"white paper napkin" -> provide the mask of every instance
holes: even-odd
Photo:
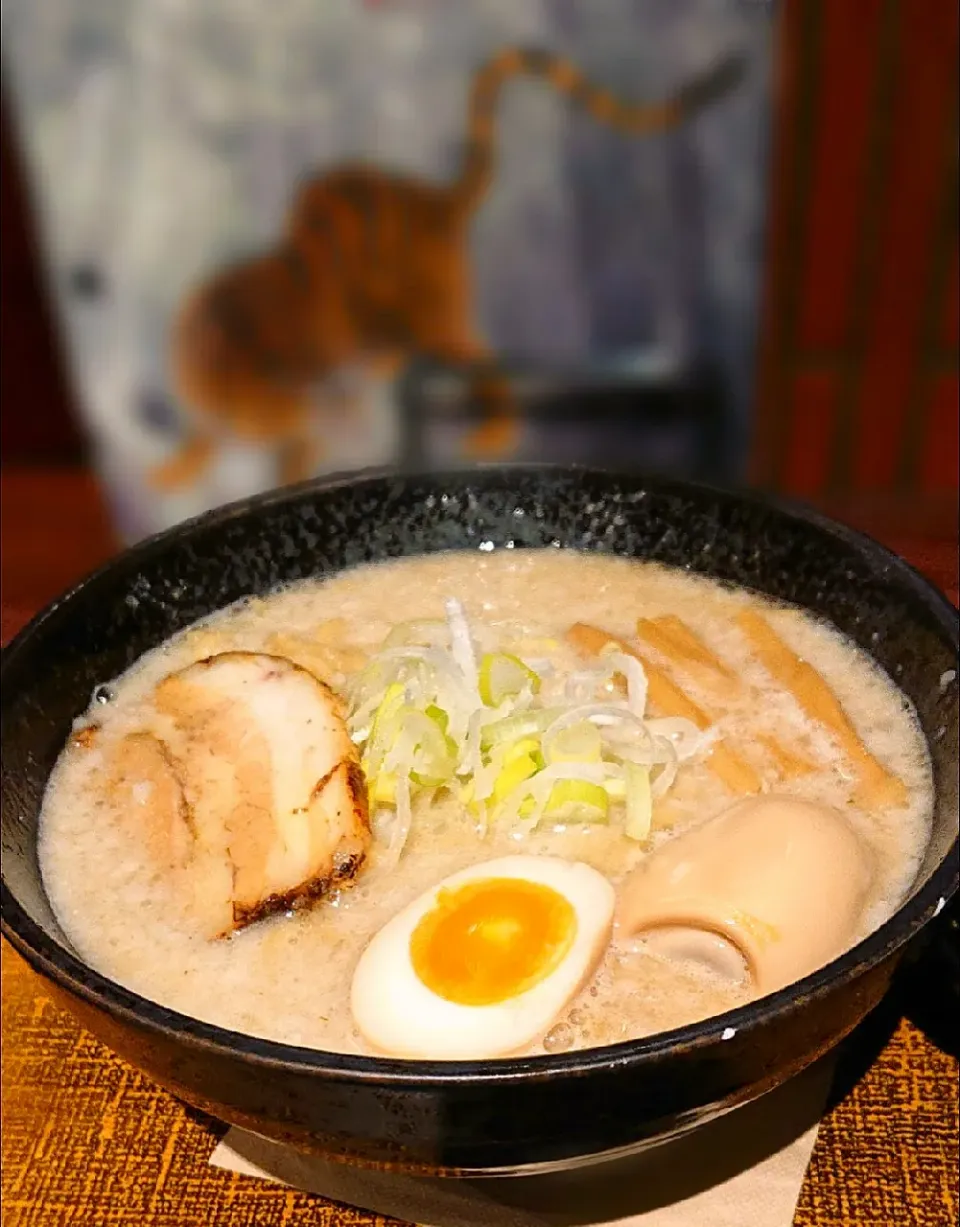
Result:
[[[428,1227],[587,1227],[603,1224],[620,1227],[790,1227],[832,1078],[834,1059],[829,1057],[759,1100],[646,1153],[568,1172],[526,1177],[468,1180],[413,1177],[344,1166],[306,1155],[238,1129],[231,1129],[210,1158],[215,1166],[319,1194],[333,1200]]]

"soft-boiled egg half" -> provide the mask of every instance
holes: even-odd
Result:
[[[586,864],[549,857],[515,855],[480,864],[451,875],[404,908],[377,933],[362,953],[352,982],[351,1007],[356,1026],[369,1044],[382,1053],[413,1059],[484,1059],[521,1051],[543,1036],[593,971],[610,940],[616,893],[606,878]]]

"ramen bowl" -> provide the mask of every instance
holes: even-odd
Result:
[[[957,716],[957,613],[944,597],[901,560],[876,543],[815,514],[751,494],[566,467],[504,466],[426,475],[369,474],[295,487],[216,510],[125,552],[39,615],[4,652],[2,670],[2,926],[5,937],[43,978],[47,991],[104,1042],[171,1092],[224,1121],[332,1159],[417,1173],[455,1176],[529,1173],[576,1166],[655,1145],[759,1096],[796,1074],[843,1038],[881,998],[905,952],[956,892],[958,879]],[[174,632],[242,597],[368,561],[456,549],[498,550],[534,547],[599,551],[677,566],[805,607],[833,624],[877,661],[915,705],[931,753],[936,793],[931,838],[913,887],[889,921],[856,946],[807,978],[736,1010],[648,1038],[561,1054],[470,1062],[405,1061],[307,1050],[234,1033],[154,1004],[99,974],[73,951],[44,893],[37,857],[38,818],[46,781],[76,716],[84,710],[96,685],[115,676]]]

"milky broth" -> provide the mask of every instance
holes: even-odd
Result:
[[[755,737],[772,733],[817,761],[819,770],[777,789],[842,808],[875,855],[876,870],[863,933],[875,927],[893,911],[914,878],[929,832],[933,782],[927,750],[917,720],[905,698],[868,657],[810,615],[675,569],[558,549],[489,553],[453,553],[361,567],[320,582],[308,581],[222,611],[147,655],[111,686],[111,702],[91,705],[104,742],[137,728],[151,689],[161,677],[203,656],[227,649],[276,651],[286,642],[319,644],[334,686],[342,685],[358,648],[373,652],[396,622],[443,616],[445,598],[460,599],[482,647],[490,649],[538,639],[557,639],[577,619],[632,640],[638,616],[677,613],[748,683],[742,698],[691,674],[674,673],[689,695],[717,716],[718,731],[772,784],[772,770]],[[264,921],[228,940],[209,942],[189,929],[168,883],[149,867],[107,798],[87,785],[102,750],[67,747],[55,768],[42,809],[39,851],[44,882],[57,916],[80,954],[102,973],[158,1003],[227,1028],[292,1044],[346,1052],[365,1051],[350,1019],[349,990],[353,969],[366,942],[400,908],[451,871],[510,852],[546,853],[586,861],[617,883],[658,843],[728,807],[732,798],[700,761],[685,764],[665,800],[655,806],[652,844],[638,847],[611,824],[542,831],[521,839],[495,828],[481,839],[453,798],[418,812],[399,868],[382,874],[376,852],[355,886],[304,913]],[[535,1051],[606,1044],[699,1020],[747,1001],[749,990],[614,941],[597,973]],[[745,604],[761,608],[781,636],[827,678],[871,752],[904,780],[910,796],[907,808],[867,814],[851,803],[851,781],[835,743],[764,673],[732,619]],[[584,667],[571,648],[550,648],[560,668]]]

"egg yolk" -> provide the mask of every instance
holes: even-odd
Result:
[[[440,890],[434,907],[422,917],[411,935],[410,954],[414,971],[424,985],[443,999],[470,1007],[488,1005],[514,998],[551,974],[570,950],[577,932],[576,910],[562,894],[548,887],[519,878],[484,879]]]

